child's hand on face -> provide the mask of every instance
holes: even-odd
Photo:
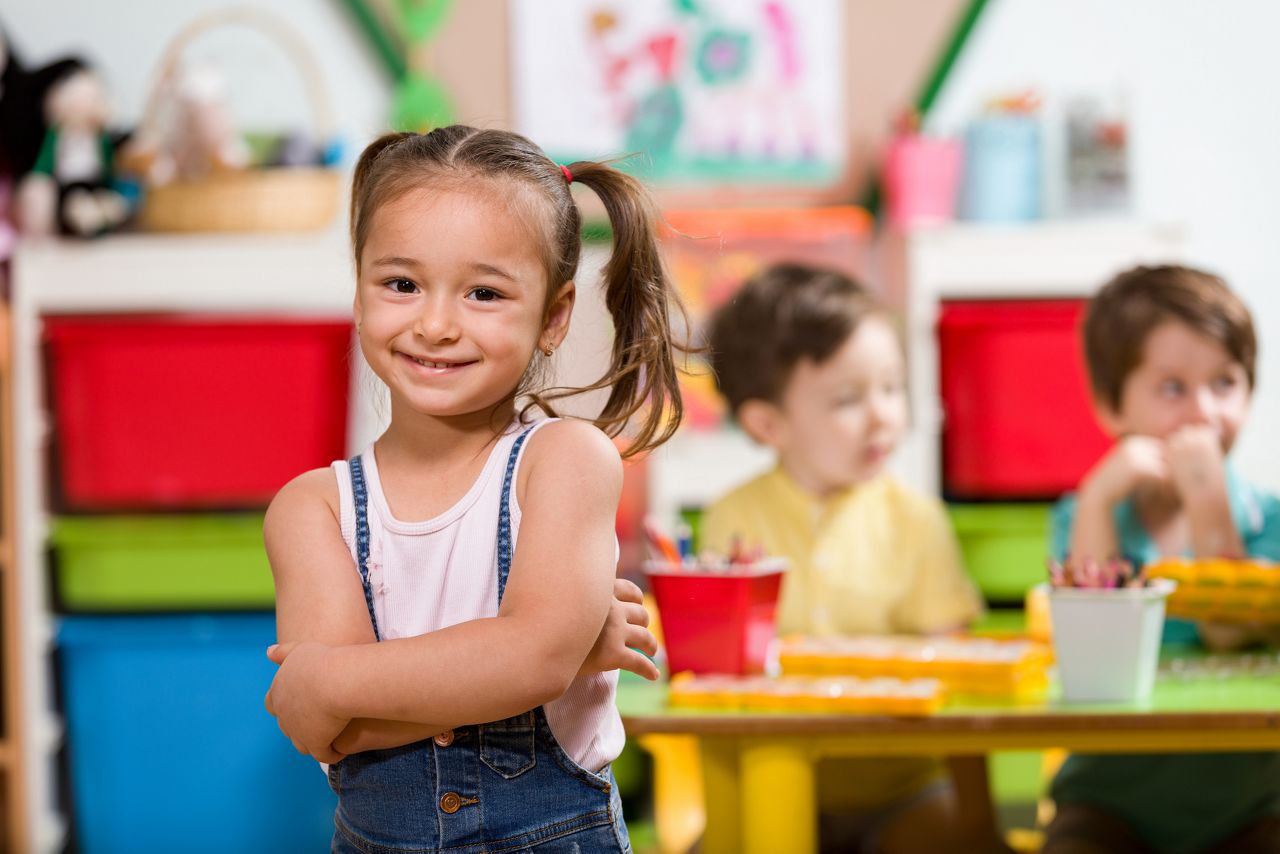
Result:
[[[331,746],[333,741],[343,730],[350,720],[333,715],[324,703],[329,647],[318,643],[285,643],[268,648],[268,658],[280,667],[265,698],[266,711],[277,717],[279,727],[291,740],[298,751],[327,763],[339,762],[344,756]]]
[[[1205,425],[1190,425],[1180,428],[1166,439],[1167,455],[1171,479],[1183,500],[1188,502],[1198,495],[1217,494],[1225,491],[1222,447],[1217,433],[1213,428]]]
[[[1090,474],[1082,491],[1087,492],[1100,499],[1108,506],[1116,504],[1134,492],[1138,486],[1145,483],[1164,482],[1170,480],[1170,467],[1165,442],[1148,436],[1131,435],[1121,439],[1109,453],[1098,463]]]
[[[607,619],[591,651],[579,671],[579,675],[587,675],[617,669],[625,669],[652,681],[659,677],[659,671],[652,661],[640,652],[651,656],[657,652],[657,640],[648,629],[649,615],[643,604],[643,593],[631,580],[615,579],[613,598]]]

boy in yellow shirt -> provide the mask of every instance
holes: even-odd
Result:
[[[963,570],[957,544],[940,501],[914,491],[883,471],[908,421],[902,346],[890,316],[855,282],[838,272],[785,263],[768,269],[749,281],[711,320],[710,346],[717,384],[743,429],[756,441],[777,451],[777,467],[711,504],[702,521],[701,544],[725,553],[735,536],[791,561],[779,603],[779,634],[840,635],[875,633],[937,633],[964,628],[982,613],[981,599]],[[822,850],[892,852],[998,850],[983,758],[951,760],[951,780],[937,759],[830,760],[818,766]]]

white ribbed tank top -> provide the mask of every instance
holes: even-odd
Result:
[[[368,567],[375,614],[382,639],[412,637],[471,620],[497,616],[497,538],[499,507],[506,463],[515,440],[528,425],[511,424],[496,444],[480,474],[462,500],[431,520],[408,522],[393,518],[386,501],[372,444],[361,456],[367,484],[370,540]],[[597,773],[619,755],[626,739],[615,701],[617,671],[575,678],[564,695],[544,706],[550,728],[564,751],[582,767]],[[348,462],[339,460],[332,464],[340,494],[342,535],[356,561],[355,510]],[[521,511],[515,488],[521,459],[535,437],[531,434],[520,451],[510,495],[510,519],[513,553],[518,539]],[[535,431],[555,419],[545,419],[532,426]]]

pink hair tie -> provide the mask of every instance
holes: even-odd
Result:
[[[573,183],[573,177],[572,173],[568,167],[564,165],[560,165],[560,168],[564,176],[567,183]]]

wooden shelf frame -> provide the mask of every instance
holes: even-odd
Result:
[[[0,665],[0,701],[5,728],[0,735],[0,849],[17,852],[30,850],[30,828],[24,771],[25,723],[22,706],[23,675],[27,666],[23,659],[20,619],[21,608],[15,559],[15,485],[14,428],[11,315],[8,305],[0,302],[0,629],[4,660]]]

